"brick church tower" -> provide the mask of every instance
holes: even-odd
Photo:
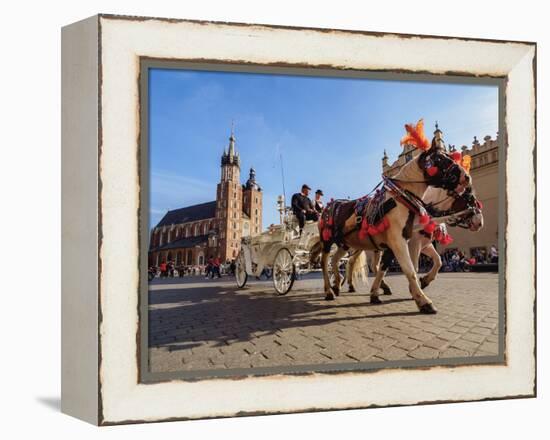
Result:
[[[221,159],[221,179],[217,186],[216,205],[216,216],[218,224],[219,234],[218,255],[221,261],[231,260],[236,257],[239,251],[242,232],[242,214],[243,210],[242,201],[242,187],[240,183],[240,160],[239,155],[235,148],[235,138],[232,130],[230,138],[228,149],[224,149]]]
[[[256,180],[255,169],[251,167],[250,171],[249,178],[243,188],[243,210],[250,220],[250,236],[258,235],[262,230],[262,191]]]

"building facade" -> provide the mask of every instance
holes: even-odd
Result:
[[[243,186],[240,182],[240,157],[236,149],[234,133],[230,133],[229,146],[224,149],[221,159],[221,177],[216,189],[216,200],[168,211],[150,233],[149,254],[149,266],[157,266],[163,262],[174,261],[177,266],[203,266],[210,256],[219,258],[223,262],[234,259],[238,254],[242,237],[262,233],[262,190],[256,181],[255,169],[251,168],[248,179]]]
[[[457,249],[461,251],[468,257],[474,256],[477,250],[486,256],[492,245],[498,246],[498,226],[499,198],[498,194],[499,148],[499,138],[497,133],[497,138],[493,139],[489,136],[485,136],[482,143],[475,137],[470,147],[465,145],[460,148],[463,155],[470,155],[472,159],[470,173],[476,196],[483,204],[484,227],[479,231],[473,232],[460,228],[450,228],[449,231],[454,241],[447,246],[437,245],[440,252],[446,249]],[[410,146],[405,146],[395,162],[391,164],[385,150],[382,160],[382,166],[383,174],[387,176],[395,176],[402,166],[420,153],[420,151]],[[449,150],[453,152],[457,149],[454,145],[449,145]]]

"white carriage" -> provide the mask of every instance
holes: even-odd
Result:
[[[244,237],[241,242],[241,248],[236,261],[236,283],[239,288],[243,288],[247,283],[249,276],[259,277],[265,269],[271,272],[275,291],[280,295],[285,295],[291,290],[295,280],[302,274],[321,270],[315,262],[310,262],[310,254],[315,244],[319,242],[318,222],[306,221],[301,236],[297,219],[289,207],[285,207],[284,198],[279,195],[278,204],[281,220],[279,225],[272,225],[264,232],[256,236]]]

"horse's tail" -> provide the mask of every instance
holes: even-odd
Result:
[[[318,258],[322,251],[323,247],[320,236],[318,236],[314,239],[316,240],[311,248],[309,256],[309,260],[312,265],[313,265],[317,262]]]
[[[366,285],[368,285],[368,278],[369,272],[367,263],[366,252],[362,251],[358,251],[358,253],[354,255],[348,260],[348,264],[346,270],[350,277],[353,282],[360,281]]]

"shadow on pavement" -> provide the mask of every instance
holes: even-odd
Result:
[[[177,289],[154,290],[149,293],[149,304],[154,307],[149,312],[149,348],[164,347],[172,351],[192,348],[208,342],[215,346],[222,346],[239,341],[249,341],[258,337],[275,333],[287,329],[298,329],[314,326],[322,326],[339,322],[350,322],[374,318],[385,318],[399,316],[413,316],[419,314],[413,302],[408,312],[395,308],[388,313],[382,313],[379,305],[369,305],[367,295],[349,295],[348,300],[352,298],[363,297],[365,302],[341,302],[347,299],[345,294],[332,302],[325,301],[323,294],[304,292],[281,297],[268,292],[261,292],[251,289],[237,290],[226,285],[199,286],[195,285],[187,287],[179,285]],[[385,305],[411,302],[409,298],[389,298],[381,296]]]

